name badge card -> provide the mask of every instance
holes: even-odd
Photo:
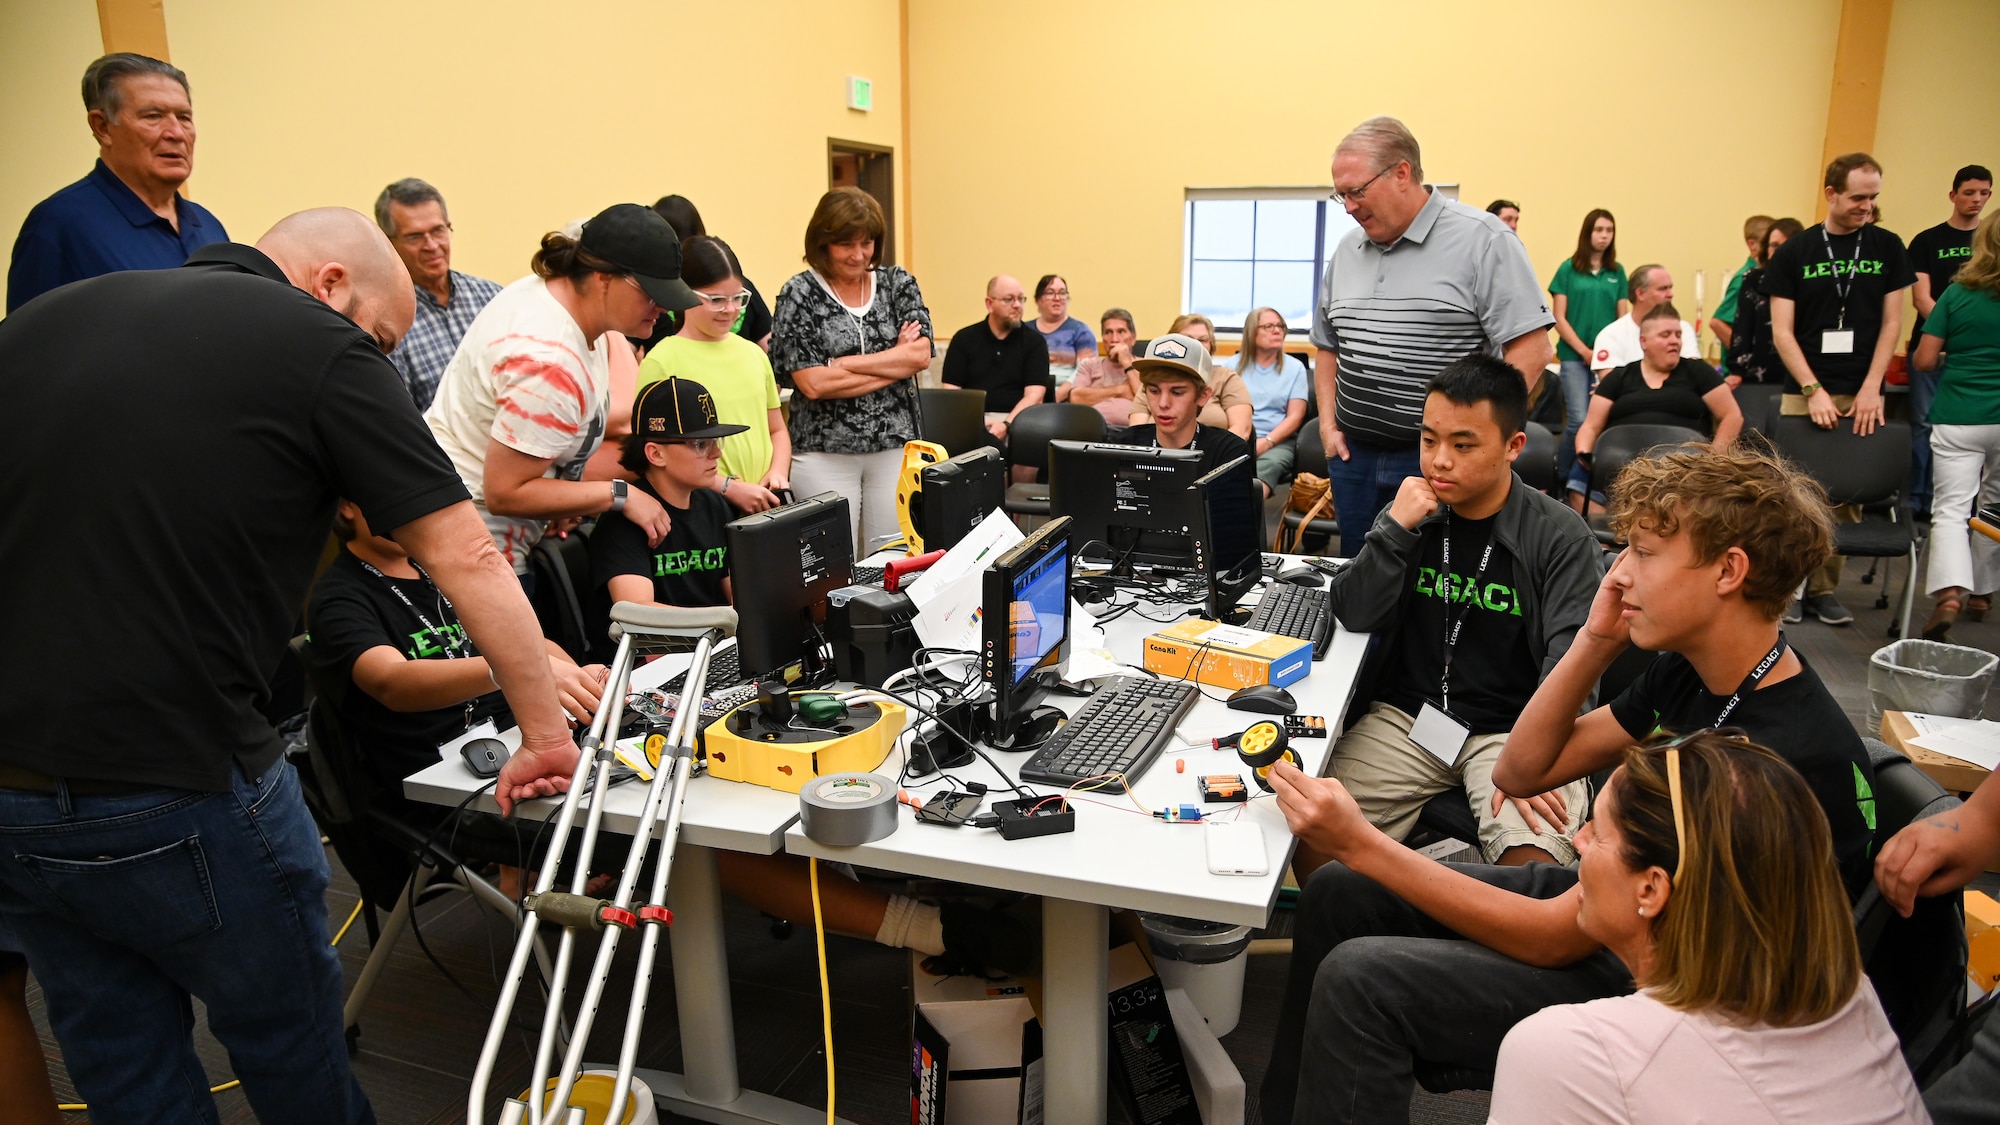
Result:
[[[1440,760],[1447,767],[1455,767],[1461,751],[1471,732],[1467,726],[1434,704],[1427,702],[1421,708],[1409,735],[1411,741]]]
[[[1850,354],[1854,351],[1855,335],[1854,330],[1827,330],[1822,333],[1821,354]]]

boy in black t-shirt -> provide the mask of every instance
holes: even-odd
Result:
[[[1522,712],[1492,774],[1496,790],[1515,795],[1538,793],[1617,763],[1624,748],[1656,730],[1737,727],[1793,764],[1806,779],[1830,821],[1836,859],[1851,897],[1867,886],[1874,818],[1873,775],[1859,737],[1812,670],[1782,640],[1778,620],[1796,584],[1832,551],[1832,523],[1819,485],[1775,458],[1740,446],[1728,451],[1686,450],[1633,461],[1611,494],[1613,525],[1631,541],[1605,578],[1575,640]],[[1406,1117],[1414,1065],[1491,1073],[1502,1038],[1515,1023],[1544,1007],[1628,993],[1633,972],[1577,929],[1579,886],[1573,868],[1446,866],[1404,848],[1369,826],[1343,787],[1282,765],[1271,772],[1280,805],[1300,840],[1336,858],[1307,881],[1297,908],[1293,968],[1263,1093],[1265,1120],[1281,1125],[1299,1115],[1317,1121],[1374,1121]],[[1578,716],[1613,659],[1633,644],[1662,653],[1619,699]]]
[[[1499,359],[1477,354],[1454,362],[1430,382],[1420,433],[1421,476],[1405,479],[1394,501],[1373,522],[1360,553],[1331,583],[1332,610],[1346,629],[1375,634],[1354,696],[1366,709],[1333,746],[1328,769],[1353,794],[1367,819],[1395,839],[1406,837],[1429,798],[1463,785],[1479,824],[1480,850],[1494,864],[1575,861],[1567,830],[1571,811],[1582,814],[1589,788],[1581,779],[1528,800],[1492,807],[1491,769],[1522,708],[1568,647],[1587,613],[1600,578],[1597,541],[1576,513],[1520,482],[1511,469],[1525,442],[1526,390],[1518,371]],[[1303,844],[1292,861],[1301,880],[1325,860]]]
[[[1921,232],[1910,241],[1909,254],[1914,272],[1912,295],[1916,315],[1906,351],[1914,357],[1925,321],[1957,271],[1970,261],[1972,238],[1982,211],[1992,193],[1992,173],[1981,165],[1967,165],[1956,172],[1951,193],[1952,215],[1945,221]],[[1930,458],[1928,414],[1940,383],[1941,368],[1923,372],[1912,363],[1909,373],[1909,404],[1912,427],[1912,475],[1909,506],[1922,518],[1930,509]]]
[[[713,487],[721,452],[721,438],[746,431],[748,426],[720,424],[709,391],[693,381],[672,377],[646,386],[634,404],[633,431],[626,439],[620,464],[640,477],[636,486],[661,502],[671,519],[669,531],[656,547],[648,545],[646,531],[627,520],[617,508],[600,521],[590,540],[594,584],[608,589],[611,600],[684,607],[732,604],[725,527],[736,513]]]
[[[1881,167],[1866,153],[1849,153],[1830,162],[1823,183],[1829,211],[1825,220],[1786,242],[1773,255],[1765,276],[1773,343],[1789,379],[1779,407],[1783,416],[1809,416],[1821,428],[1832,428],[1840,417],[1853,417],[1853,432],[1866,437],[1884,421],[1883,381],[1900,336],[1904,290],[1915,280],[1903,244],[1897,236],[1873,223],[1883,177]],[[1803,602],[1788,613],[1786,621],[1800,621],[1808,611],[1828,625],[1848,625],[1854,616],[1833,597],[1845,564],[1837,554],[1808,579]],[[1858,522],[1859,508],[1844,505],[1834,516],[1843,522]]]
[[[1151,423],[1127,427],[1108,436],[1108,440],[1125,444],[1172,449],[1193,449],[1201,454],[1200,475],[1205,475],[1239,457],[1249,458],[1230,476],[1234,483],[1224,484],[1220,495],[1226,503],[1230,497],[1239,497],[1246,508],[1253,505],[1254,456],[1250,445],[1231,431],[1198,424],[1197,417],[1211,399],[1212,359],[1201,343],[1188,335],[1168,334],[1148,342],[1143,354],[1131,364],[1141,381]]]

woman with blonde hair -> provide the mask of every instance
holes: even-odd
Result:
[[[1199,425],[1228,430],[1248,443],[1254,441],[1253,417],[1254,409],[1250,393],[1239,373],[1215,359],[1215,328],[1210,318],[1200,314],[1183,314],[1173,321],[1168,334],[1182,334],[1199,341],[1212,357],[1211,398],[1196,419]],[[1132,425],[1150,424],[1152,419],[1145,406],[1145,393],[1135,372],[1130,377],[1134,403],[1129,420]]]
[[[2000,544],[1967,530],[1976,500],[1982,506],[2000,502],[2000,397],[2000,210],[1988,213],[1973,233],[1971,258],[1959,269],[1923,322],[1921,338],[1910,360],[1916,370],[1933,371],[1946,359],[1929,416],[1932,457],[1932,528],[1929,582],[1937,603],[1922,635],[1942,641],[1961,612],[1971,621],[1983,618],[2000,583]]]
[[[1309,379],[1303,362],[1283,350],[1290,331],[1284,317],[1274,307],[1253,308],[1244,321],[1240,351],[1234,366],[1252,397],[1256,474],[1268,495],[1289,479],[1296,457],[1296,438],[1305,418]]]
[[[1618,956],[1639,986],[1635,994],[1543,1009],[1514,1026],[1501,1045],[1489,1120],[1496,1123],[1778,1121],[1925,1122],[1929,1120],[1874,989],[1865,978],[1825,815],[1802,776],[1775,754],[1728,731],[1704,731],[1632,747],[1596,802],[1593,820],[1575,837],[1580,855],[1577,927]]]

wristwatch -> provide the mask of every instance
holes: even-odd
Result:
[[[1818,382],[1801,385],[1800,390],[1800,394],[1805,397],[1810,397],[1822,389],[1822,384]]]
[[[611,482],[612,486],[612,500],[609,512],[622,512],[627,503],[629,486],[627,481],[620,479],[616,479]]]
[[[731,485],[736,478],[732,475],[725,475],[722,479],[722,485],[719,491],[726,496],[728,493]]]

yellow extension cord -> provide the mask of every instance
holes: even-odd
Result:
[[[828,1094],[827,1119],[828,1125],[835,1125],[835,1069],[831,1017],[831,1005],[825,941],[825,930],[820,899],[816,857],[809,857],[809,877],[815,924],[815,934],[819,977],[822,995],[823,1030],[825,1039]]]
[[[330,944],[336,947],[363,911],[363,904],[358,901],[356,907],[334,936]],[[57,1107],[60,1112],[81,1112],[89,1109],[86,1103],[59,1104]],[[233,1080],[210,1088],[210,1094],[223,1092],[240,1086],[240,1080]]]

